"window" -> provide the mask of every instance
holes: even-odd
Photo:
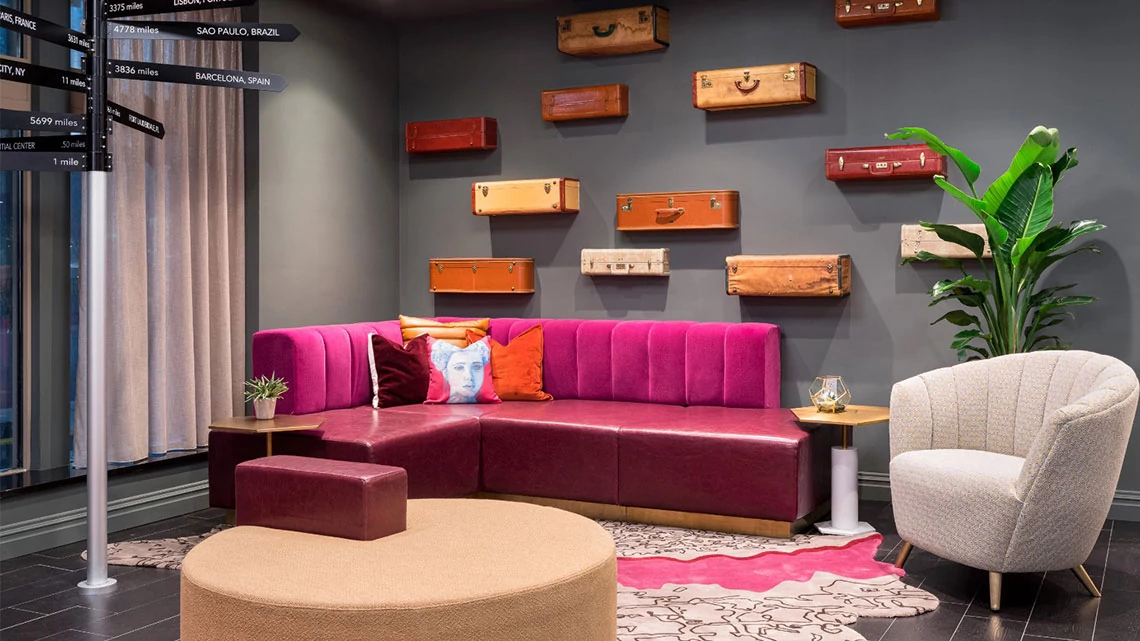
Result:
[[[8,29],[0,29],[0,55],[17,58],[23,57],[24,39],[19,33]],[[23,0],[0,0],[0,6],[18,10],[23,10]]]
[[[0,473],[21,467],[21,426],[19,408],[20,344],[19,325],[21,292],[21,224],[23,204],[22,172],[2,171],[0,175]]]

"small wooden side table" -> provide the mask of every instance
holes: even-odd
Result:
[[[890,413],[889,407],[849,405],[845,411],[837,413],[818,412],[813,406],[791,409],[798,421],[805,423],[840,426],[842,431],[842,446],[832,447],[832,520],[818,523],[817,527],[822,534],[837,535],[854,535],[875,532],[874,528],[866,522],[859,521],[858,488],[858,453],[853,444],[852,427],[881,423],[889,421]]]
[[[209,425],[209,429],[222,431],[257,434],[264,433],[266,437],[266,456],[272,456],[272,437],[274,433],[298,431],[318,429],[323,423],[325,419],[319,416],[308,416],[278,415],[271,419],[258,419],[254,417],[233,417],[215,420]]]

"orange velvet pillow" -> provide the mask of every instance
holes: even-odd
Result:
[[[552,400],[552,396],[543,391],[542,367],[543,363],[543,335],[541,325],[536,325],[519,334],[507,345],[502,345],[492,339],[488,339],[491,346],[491,364],[493,383],[497,394],[504,401],[543,401]],[[475,332],[468,331],[467,338],[471,343],[482,338]]]

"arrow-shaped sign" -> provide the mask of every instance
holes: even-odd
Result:
[[[87,149],[86,138],[82,136],[50,136],[28,137],[0,138],[0,152],[47,152],[70,151],[83,151]]]
[[[122,39],[175,39],[283,42],[291,42],[301,34],[292,24],[232,23],[216,23],[161,21],[109,21],[108,26],[108,34],[111,38]]]
[[[257,0],[136,0],[128,1],[107,2],[104,16],[109,19],[129,16],[176,12],[193,11],[218,8],[248,6],[254,4]]]
[[[106,108],[114,121],[161,139],[165,137],[165,130],[162,123],[109,100]]]
[[[238,70],[217,69],[132,61],[110,60],[108,76],[114,78],[144,80],[236,88],[242,88],[276,92],[286,89],[287,82],[284,77],[276,74],[249,72]]]
[[[88,75],[7,59],[1,59],[0,64],[0,79],[65,90],[85,92],[89,91],[90,81]]]
[[[85,171],[87,166],[87,160],[85,152],[52,152],[19,151],[0,154],[0,170],[9,171]]]
[[[16,31],[30,35],[36,38],[81,51],[88,52],[92,50],[92,41],[87,35],[67,28],[61,25],[6,7],[0,7],[0,26]]]
[[[76,114],[37,112],[20,111],[5,109],[0,109],[0,129],[11,130],[33,130],[40,131],[85,132],[87,125],[86,115]]]

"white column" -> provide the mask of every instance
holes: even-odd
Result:
[[[107,533],[106,374],[107,250],[107,188],[109,172],[92,171],[85,174],[88,181],[86,214],[87,218],[87,233],[83,236],[85,263],[81,277],[86,278],[87,292],[87,438],[87,486],[88,496],[87,579],[77,585],[80,591],[89,594],[113,591],[116,580],[108,577],[107,562]]]
[[[840,535],[853,535],[874,532],[874,528],[864,522],[859,522],[858,485],[858,453],[856,448],[832,447],[832,487],[831,506],[832,520],[818,523],[817,527],[823,534]]]

